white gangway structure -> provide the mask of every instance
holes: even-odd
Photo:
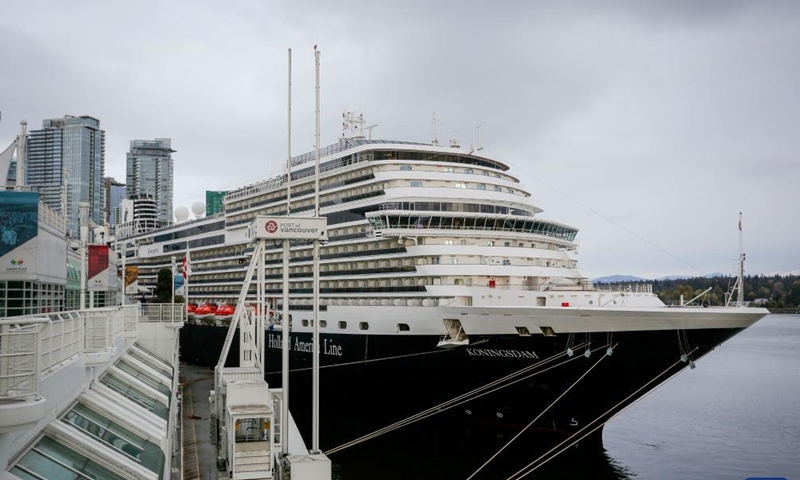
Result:
[[[305,446],[284,402],[289,387],[285,383],[281,389],[270,389],[264,378],[265,371],[264,358],[269,307],[265,294],[266,243],[268,239],[283,240],[287,256],[290,239],[311,239],[307,234],[297,234],[298,231],[313,231],[314,241],[325,240],[326,223],[324,218],[270,217],[258,217],[250,227],[251,238],[255,246],[218,363],[215,369],[215,386],[210,396],[212,442],[216,447],[218,469],[227,472],[231,480],[260,479],[331,480],[331,463],[324,454],[309,451]],[[238,366],[225,366],[238,328],[239,334],[239,351]],[[246,305],[247,294],[254,282],[256,286],[256,300],[254,305]],[[284,348],[288,347],[289,321],[284,321],[278,327],[284,331]],[[288,289],[288,276],[283,288]]]

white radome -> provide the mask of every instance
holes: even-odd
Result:
[[[191,209],[195,216],[198,217],[202,216],[205,212],[205,208],[206,208],[204,203],[200,201],[197,201],[192,204]]]
[[[175,209],[174,214],[177,221],[179,223],[187,220],[189,216],[189,210],[184,206],[180,206]]]

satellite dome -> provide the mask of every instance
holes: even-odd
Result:
[[[202,201],[197,201],[192,204],[191,209],[195,216],[199,217],[205,214],[205,205]]]
[[[174,214],[176,219],[178,223],[182,222],[188,219],[189,215],[189,210],[184,206],[180,206],[175,209]]]

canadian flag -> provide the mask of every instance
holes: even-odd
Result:
[[[185,280],[191,275],[190,255],[189,250],[187,250],[186,255],[183,260],[182,265],[182,274]]]

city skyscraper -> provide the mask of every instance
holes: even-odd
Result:
[[[122,202],[126,197],[126,184],[117,181],[111,177],[104,178],[105,202],[105,220],[109,226],[111,232],[113,235],[115,225],[120,222],[116,219],[117,207],[121,206]]]
[[[156,201],[158,212],[158,226],[172,225],[173,216],[173,160],[171,154],[175,152],[171,147],[171,138],[157,138],[153,140],[134,140],[130,142],[130,150],[127,154],[126,181],[127,198],[132,198],[147,194],[152,196]]]
[[[38,192],[40,199],[56,211],[67,216],[67,229],[71,236],[77,237],[79,230],[79,203],[84,202],[89,203],[89,219],[97,225],[105,224],[103,183],[105,164],[105,132],[100,129],[100,120],[90,116],[67,116],[60,118],[43,120],[42,129],[30,131],[26,143],[26,159],[25,174],[26,184]]]

